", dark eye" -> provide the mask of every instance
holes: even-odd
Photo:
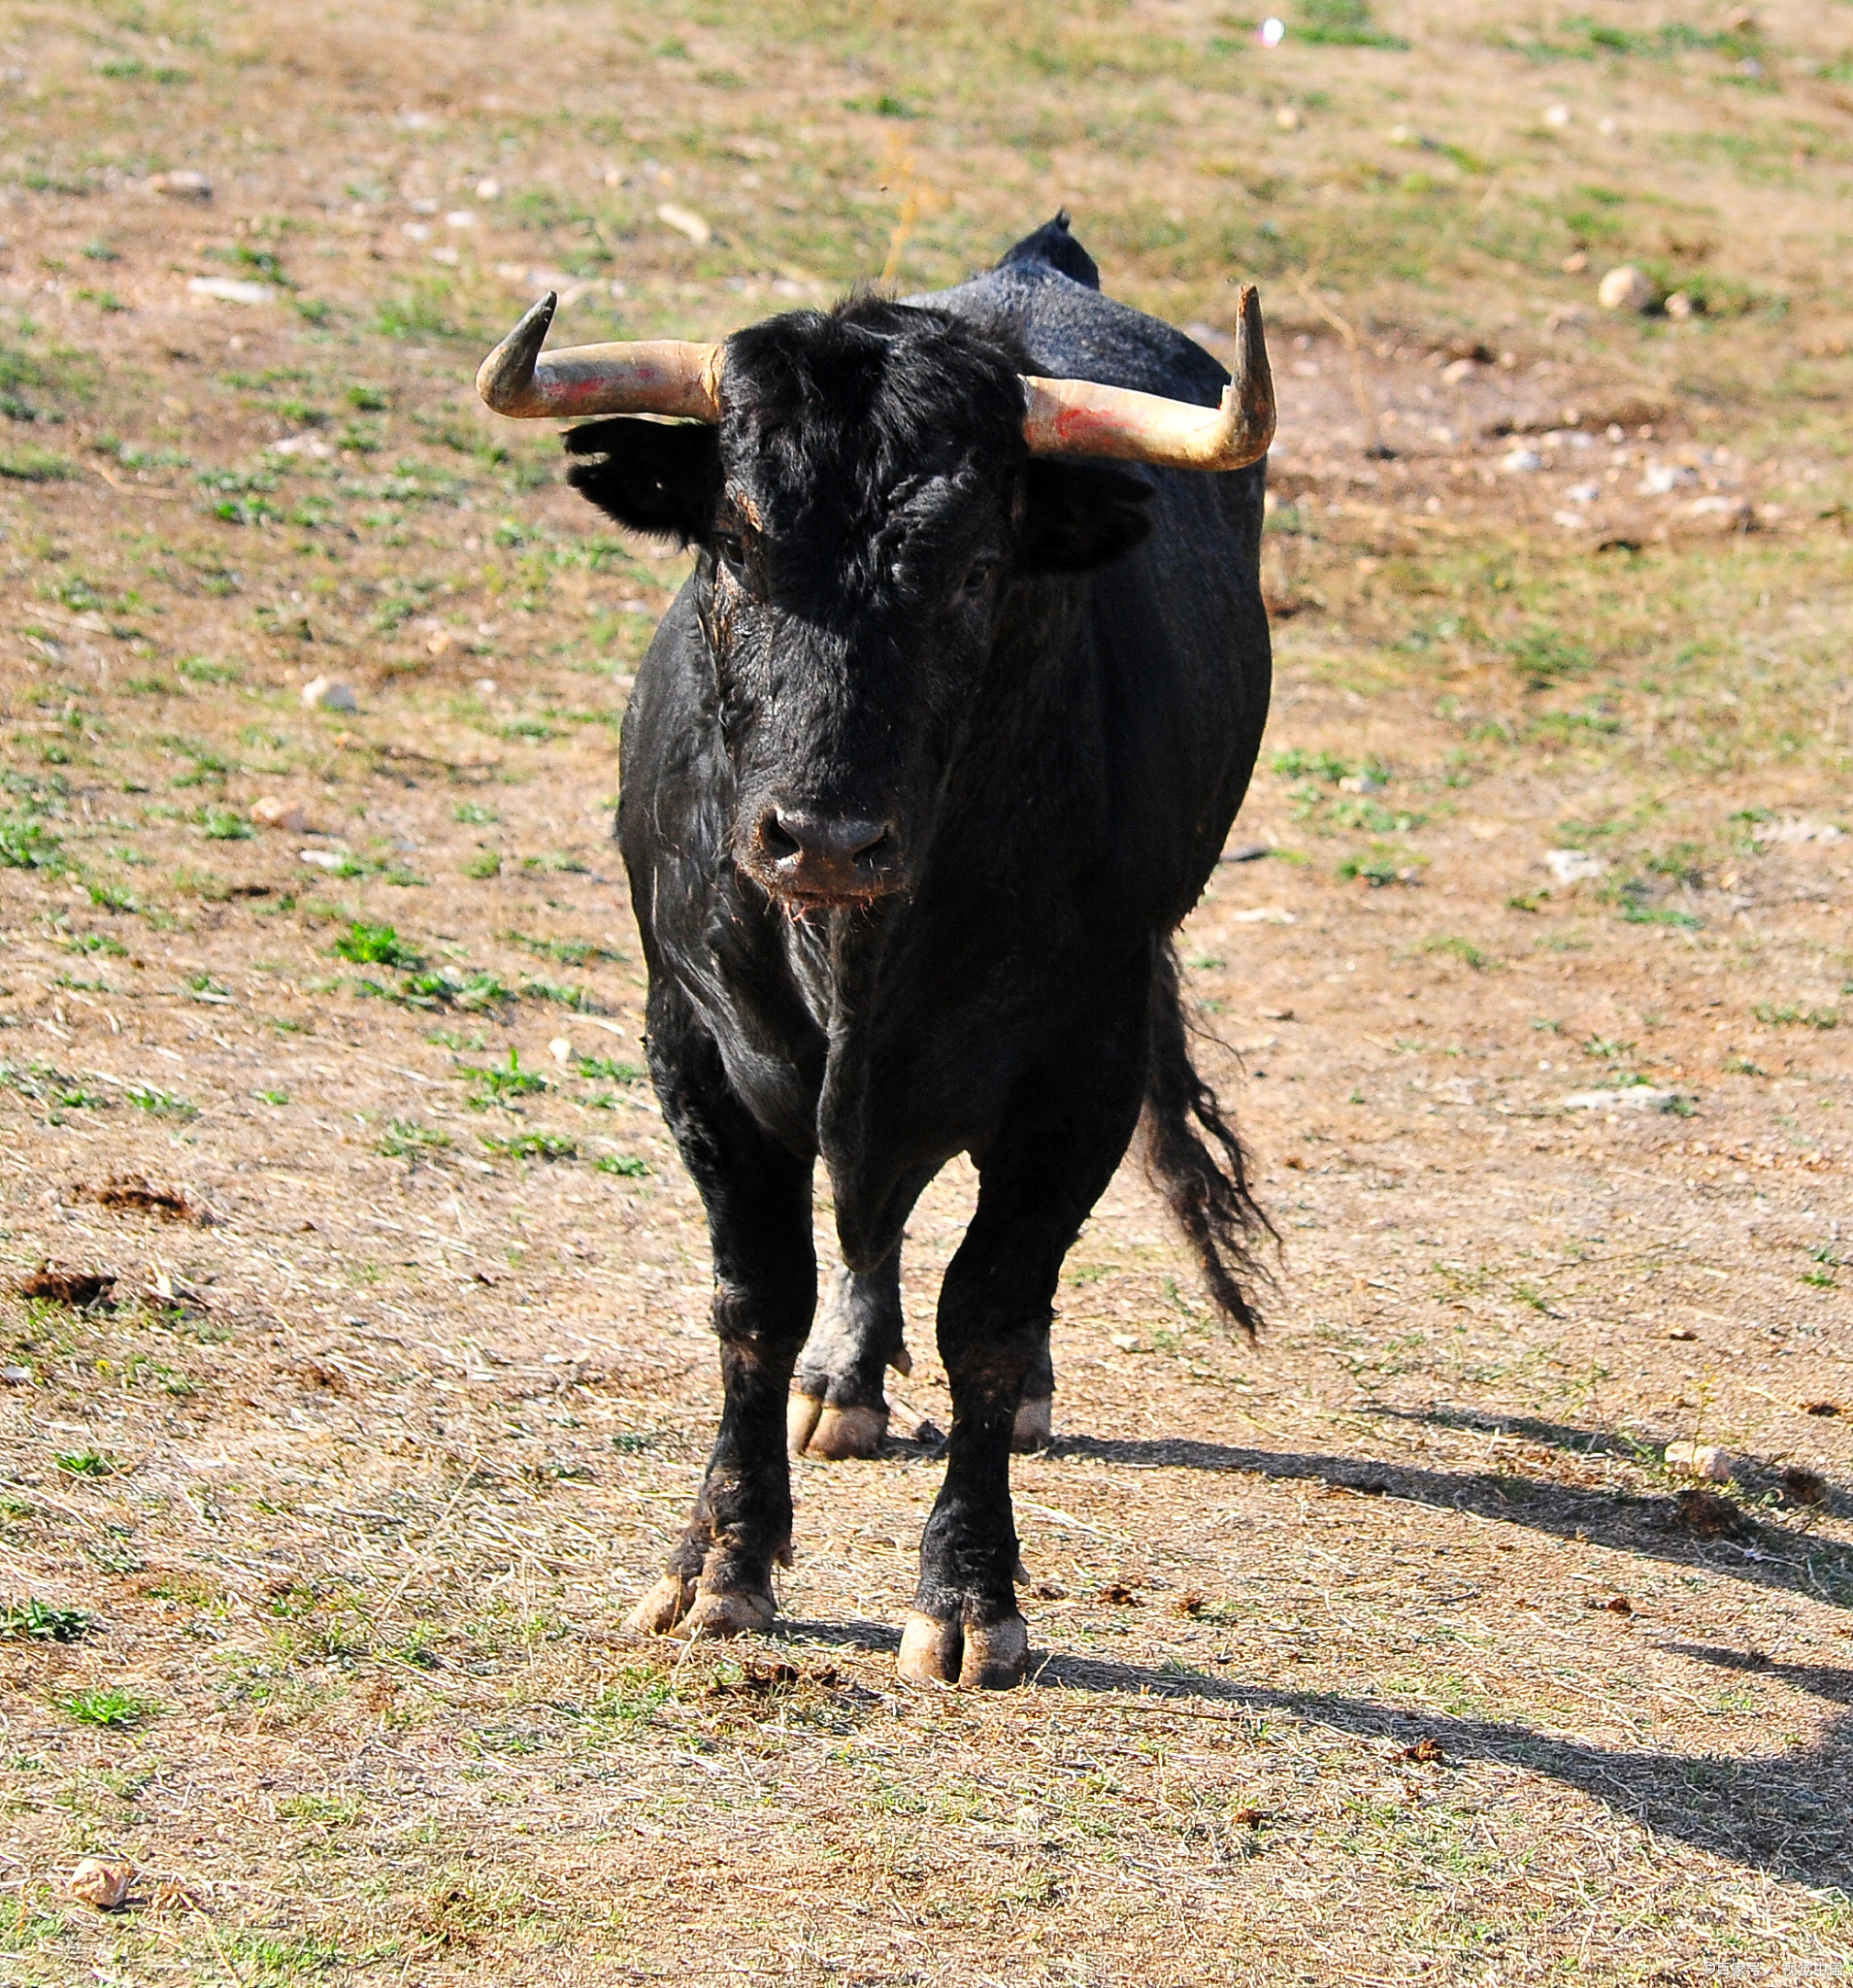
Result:
[[[966,597],[974,597],[982,593],[988,587],[998,569],[999,562],[993,554],[979,554],[970,563],[960,583],[960,593]]]
[[[718,559],[737,575],[744,571],[745,559],[745,550],[743,539],[738,532],[722,530],[714,534],[713,548]]]

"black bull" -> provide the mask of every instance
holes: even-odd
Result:
[[[1049,1433],[1051,1304],[1064,1257],[1143,1119],[1146,1157],[1226,1315],[1251,1329],[1249,1240],[1265,1225],[1248,1195],[1240,1143],[1190,1062],[1171,938],[1209,878],[1251,774],[1268,709],[1271,645],[1257,579],[1266,466],[1217,475],[1032,459],[1022,437],[1022,372],[1092,380],[1214,407],[1228,376],[1182,334],[1100,295],[1095,268],[1060,216],[965,286],[901,305],[871,299],[771,320],[730,339],[718,426],[610,418],[572,431],[573,483],[622,524],[693,543],[700,556],[646,652],[624,723],[619,834],[648,966],[648,1058],[658,1097],[710,1218],[725,1408],[692,1520],[633,1625],[698,1636],[763,1628],[773,1620],[772,1564],[789,1562],[792,1510],[786,1442],[821,1455],[873,1454],[885,1431],[884,1367],[906,1368],[899,1282],[903,1228],[921,1191],[954,1154],[970,1153],[980,1179],[976,1210],[939,1294],[938,1340],[954,1402],[944,1484],[922,1538],[920,1582],[902,1644],[902,1674],[989,1686],[1016,1681],[1027,1658],[1008,1459]],[[845,1276],[819,1330],[811,1196],[819,1155],[833,1190]]]

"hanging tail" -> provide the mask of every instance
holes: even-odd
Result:
[[[1237,1130],[1226,1120],[1214,1093],[1193,1066],[1175,947],[1167,943],[1160,954],[1151,992],[1149,1066],[1142,1122],[1147,1172],[1190,1243],[1219,1313],[1254,1342],[1261,1319],[1252,1295],[1270,1280],[1255,1251],[1262,1237],[1275,1238],[1275,1231],[1250,1192],[1248,1160]]]

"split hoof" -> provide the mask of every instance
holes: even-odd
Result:
[[[896,1668],[901,1680],[915,1684],[956,1686],[963,1689],[1007,1689],[1019,1683],[1026,1673],[1029,1647],[1027,1625],[1019,1614],[989,1625],[968,1625],[955,1621],[945,1622],[917,1610],[909,1612]]]
[[[723,1639],[771,1629],[776,1615],[776,1605],[770,1593],[740,1589],[720,1591],[699,1591],[678,1633],[691,1640]]]
[[[1046,1448],[1052,1441],[1052,1398],[1045,1397],[1026,1399],[1019,1404],[1014,1419],[1011,1441],[1012,1449],[1019,1452],[1032,1451]]]
[[[821,1460],[864,1459],[878,1456],[886,1437],[889,1417],[887,1408],[837,1407],[801,1394],[792,1396],[788,1406],[788,1442],[792,1455]]]
[[[631,1632],[657,1635],[669,1634],[687,1613],[695,1599],[696,1585],[692,1579],[686,1580],[674,1574],[665,1574],[625,1618],[624,1628]]]

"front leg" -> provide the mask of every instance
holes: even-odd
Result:
[[[1014,1112],[1006,1136],[980,1163],[980,1193],[973,1221],[945,1276],[939,1306],[939,1342],[954,1401],[945,1479],[922,1537],[920,1584],[903,1635],[898,1670],[903,1679],[994,1689],[1019,1682],[1028,1662],[1028,1631],[1014,1598],[1019,1552],[1009,1494],[1009,1459],[1024,1408],[1037,1401],[1046,1411],[1051,1306],[1063,1259],[1126,1149],[1137,1120],[1143,1061],[1138,1039],[1108,1044],[1091,1093],[1071,1066]]]
[[[689,1014],[653,1000],[650,1035],[652,1070],[665,1113],[707,1209],[715,1271],[713,1309],[724,1392],[720,1426],[691,1520],[658,1582],[631,1613],[626,1627],[652,1633],[723,1636],[769,1627],[776,1613],[771,1569],[790,1561],[792,1504],[784,1437],[784,1406],[796,1356],[809,1331],[815,1303],[816,1268],[811,1235],[811,1164],[770,1139],[733,1093],[711,1041]]]

